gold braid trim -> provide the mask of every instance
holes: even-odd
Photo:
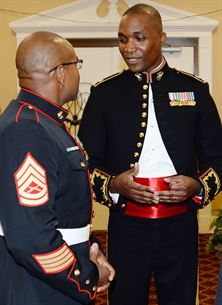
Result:
[[[219,177],[212,167],[210,168],[200,176],[200,179],[203,184],[205,191],[205,196],[204,201],[206,201],[208,202],[212,200],[215,195],[219,192],[221,185]]]
[[[109,80],[118,76],[124,72],[124,70],[121,71],[107,77],[102,80],[97,82],[94,86],[95,87],[96,87],[100,84],[104,82]]]
[[[203,83],[206,83],[206,81],[197,76],[193,74],[191,74],[187,72],[177,69],[174,69],[177,71],[181,73],[191,77]]]
[[[108,189],[111,178],[112,177],[108,174],[96,168],[95,168],[92,173],[92,186],[95,196],[96,201],[97,201],[102,204],[110,204],[112,201],[110,195],[109,197],[109,193]]]

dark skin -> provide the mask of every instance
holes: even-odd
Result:
[[[22,41],[18,48],[16,55],[16,65],[18,72],[19,83],[20,87],[28,89],[61,106],[67,102],[76,99],[79,86],[79,73],[75,64],[67,65],[62,65],[77,60],[77,57],[71,44],[65,39],[56,34],[48,32],[37,32],[30,35]],[[115,271],[101,251],[99,250],[98,245],[95,243],[90,246],[90,260],[96,264],[99,272],[99,281],[97,291],[102,292],[108,288],[115,275]]]
[[[161,49],[166,40],[166,35],[162,29],[162,23],[160,17],[157,12],[151,8],[140,12],[132,12],[128,13],[121,18],[118,34],[119,40],[119,49],[121,54],[129,68],[133,72],[140,72],[145,71],[149,72],[159,66],[162,60],[162,53]],[[118,193],[136,202],[147,204],[156,204],[161,202],[170,203],[177,203],[182,202],[192,197],[200,192],[200,184],[194,178],[182,175],[178,175],[163,179],[169,186],[169,190],[161,191],[155,191],[150,187],[139,184],[133,181],[133,178],[139,173],[139,165],[135,164],[134,168],[124,172],[112,179],[110,186],[110,191],[114,193]]]

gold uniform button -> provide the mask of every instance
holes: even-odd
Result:
[[[143,89],[146,90],[148,89],[148,85],[146,83],[144,86],[143,84]]]
[[[77,268],[74,272],[75,277],[76,276],[80,275],[80,270],[78,269]]]
[[[147,117],[147,112],[142,112],[142,117],[145,118]]]
[[[143,128],[146,127],[146,122],[142,122],[141,125]]]
[[[108,207],[111,207],[113,205],[110,203],[109,202]]]
[[[139,153],[138,152],[134,152],[134,157],[138,157],[139,155]]]
[[[90,282],[90,279],[87,279],[85,283],[86,283],[87,286]]]
[[[125,204],[121,204],[121,208],[125,208],[126,205]]]
[[[142,106],[143,109],[147,108],[148,104],[147,106],[147,103],[143,103]]]
[[[147,94],[143,94],[142,97],[143,99],[147,99]]]
[[[91,289],[94,291],[96,291],[97,287],[95,286]]]
[[[144,138],[144,133],[142,132],[140,132],[139,135],[140,138]]]
[[[138,142],[137,145],[138,148],[141,148],[142,147],[142,143],[140,142]]]

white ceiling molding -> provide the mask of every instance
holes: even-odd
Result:
[[[41,30],[54,32],[68,39],[77,38],[116,38],[118,26],[120,18],[118,7],[119,1],[113,0],[107,2],[109,11],[104,18],[98,16],[97,11],[98,7],[103,4],[102,0],[77,0],[64,5],[16,21],[9,24],[10,28],[16,33],[17,45],[27,34]],[[147,0],[143,2],[155,7],[161,14],[163,21],[164,29],[170,38],[198,38],[198,63],[199,75],[208,81],[211,86],[212,78],[212,32],[218,26],[218,21],[201,16],[195,16],[194,14],[152,1]],[[131,6],[142,1],[130,0],[125,0],[125,4]]]
[[[10,23],[10,28],[16,32],[17,37],[23,37],[29,33],[40,30],[53,31],[68,38],[75,36],[75,38],[111,38],[116,37],[117,29],[120,18],[118,11],[118,1],[109,1],[109,12],[106,16],[102,18],[97,15],[97,7],[101,4],[101,0],[77,0],[56,8],[42,12],[38,14]],[[188,12],[177,9],[152,1],[143,1],[143,2],[156,7],[159,11],[162,17],[165,31],[173,36],[177,33],[181,33],[186,32],[186,37],[189,33],[200,32],[212,32],[219,23],[215,20],[200,16],[196,16]],[[127,0],[125,2],[129,7],[141,1]],[[192,33],[191,37],[194,37]]]

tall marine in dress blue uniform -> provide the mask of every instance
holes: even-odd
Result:
[[[166,35],[162,30],[161,16],[154,8],[144,4],[138,4],[128,9],[121,19],[119,29],[119,49],[129,68],[107,78],[93,86],[84,111],[79,133],[79,137],[89,155],[90,169],[92,174],[93,188],[96,201],[110,208],[108,231],[108,252],[110,261],[116,269],[116,277],[111,286],[109,295],[110,305],[147,305],[149,294],[149,282],[153,271],[159,305],[196,305],[196,297],[198,261],[198,233],[197,210],[206,206],[221,191],[222,169],[222,132],[220,118],[206,82],[197,77],[170,67],[161,53],[161,47],[165,41]]]
[[[64,123],[68,114],[67,110],[57,103],[27,88],[22,87],[16,99],[12,100],[0,118],[0,185],[0,305],[73,305],[88,304],[95,299],[99,277],[98,265],[90,259],[90,245],[89,238],[93,207],[92,194],[89,180],[88,163],[83,150],[76,139],[68,132]],[[46,85],[51,82],[49,92],[60,93],[61,100],[72,97],[67,81],[72,78],[78,88],[78,71],[75,66],[78,62],[72,46],[64,39],[52,33],[40,32],[32,35],[24,41],[18,55],[20,83],[24,75],[26,87],[41,88],[35,91],[43,92]],[[59,65],[52,69],[48,69],[47,64],[52,65],[54,61]],[[34,66],[35,72],[26,69],[26,63],[30,70]],[[58,54],[58,49],[64,52]],[[36,59],[39,64],[35,67]],[[76,91],[73,86],[72,92]],[[29,60],[31,56],[31,67]],[[61,81],[57,80],[61,76]]]

